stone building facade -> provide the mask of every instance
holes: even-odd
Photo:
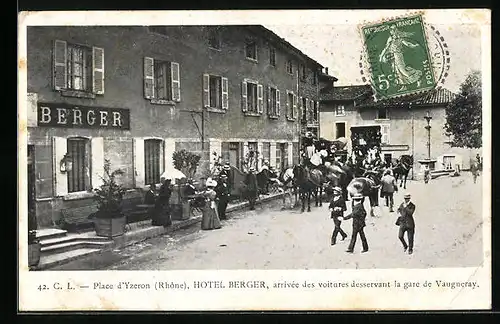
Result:
[[[109,160],[113,169],[121,168],[126,172],[119,180],[129,189],[140,189],[159,181],[160,175],[172,161],[173,152],[182,149],[202,155],[201,164],[195,177],[200,178],[207,174],[213,165],[212,156],[214,152],[240,169],[248,151],[259,151],[258,167],[264,158],[280,169],[298,160],[301,106],[302,97],[318,109],[322,66],[286,41],[262,26],[125,26],[115,27],[89,26],[84,27],[28,27],[27,35],[28,105],[28,150],[34,163],[32,182],[37,217],[40,228],[53,226],[60,217],[60,209],[89,204],[93,195],[89,191],[99,185],[105,159]]]
[[[344,136],[351,139],[352,132],[361,127],[377,127],[382,134],[381,143],[382,158],[389,159],[394,159],[404,155],[414,155],[414,177],[418,178],[421,174],[421,167],[418,161],[428,158],[428,137],[426,115],[431,116],[430,140],[431,144],[431,158],[436,160],[435,170],[454,169],[458,166],[463,170],[469,169],[470,163],[480,151],[471,149],[450,147],[451,139],[445,133],[444,126],[446,122],[445,106],[456,96],[447,89],[441,88],[432,91],[423,96],[408,96],[401,99],[387,100],[374,102],[373,93],[369,85],[359,85],[355,86],[336,87],[321,94],[320,119],[321,137],[331,140]],[[348,152],[352,151],[352,144],[350,140],[347,146]]]

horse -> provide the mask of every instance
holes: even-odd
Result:
[[[355,194],[361,194],[365,197],[369,197],[370,207],[370,215],[374,217],[374,208],[379,206],[378,191],[380,187],[380,183],[378,185],[376,176],[372,173],[366,172],[364,177],[357,177],[351,180],[351,181],[347,187],[350,197],[351,197]]]
[[[256,174],[258,187],[259,187],[259,193],[262,194],[268,194],[269,192],[269,185],[275,182],[271,180],[274,179],[278,178],[278,176],[268,169],[264,168],[260,172]]]
[[[311,195],[313,195],[314,193],[316,206],[322,206],[323,183],[325,179],[321,171],[317,169],[310,169],[305,166],[301,165],[294,165],[293,170],[294,178],[296,179],[296,183],[299,189],[299,195],[301,199],[302,203],[301,211],[304,212],[305,208],[305,203],[307,199],[308,211],[309,213],[311,211],[310,206]]]
[[[406,188],[406,183],[408,176],[409,172],[412,168],[414,163],[412,155],[403,155],[397,160],[396,165],[393,169],[393,173],[397,183],[398,179],[400,179],[400,187],[404,187],[405,190]]]

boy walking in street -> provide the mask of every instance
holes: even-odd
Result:
[[[363,248],[362,253],[367,252],[368,250],[368,245],[366,237],[364,231],[366,215],[367,214],[362,203],[363,199],[363,195],[358,193],[352,196],[353,202],[352,213],[344,217],[344,221],[351,218],[353,219],[353,226],[350,244],[346,252],[353,253],[358,233],[361,239]]]
[[[331,214],[331,218],[333,219],[335,227],[332,234],[331,241],[331,245],[335,245],[338,234],[341,234],[343,240],[348,236],[341,228],[341,221],[343,218],[344,211],[346,210],[346,205],[344,200],[342,197],[342,191],[340,187],[333,187],[333,197],[330,203],[329,208]]]
[[[415,228],[415,224],[413,216],[416,207],[411,201],[411,196],[408,192],[404,196],[404,201],[399,207],[397,211],[400,216],[397,219],[396,223],[399,227],[399,233],[398,235],[399,239],[403,245],[404,251],[405,252],[408,250],[409,255],[413,253],[414,239]],[[407,233],[408,239],[408,245],[406,242],[404,236],[405,233]]]

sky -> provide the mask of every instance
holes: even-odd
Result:
[[[361,37],[356,25],[349,24],[323,25],[306,25],[266,25],[265,26],[315,60],[329,69],[329,74],[339,78],[335,85],[348,85],[363,84],[359,66],[360,58],[363,48]],[[445,81],[444,87],[454,92],[458,91],[460,84],[472,69],[481,70],[481,45],[480,30],[477,25],[467,24],[439,25],[433,24],[443,37],[449,48],[450,66],[449,74]]]

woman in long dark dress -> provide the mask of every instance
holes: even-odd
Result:
[[[201,227],[202,230],[206,230],[217,229],[221,228],[221,223],[217,212],[217,208],[215,200],[217,195],[214,189],[218,183],[210,178],[206,182],[206,186],[207,188],[203,194],[206,200],[205,206],[203,208]]]
[[[152,223],[153,226],[168,226],[172,225],[172,222],[170,212],[170,206],[169,201],[172,193],[171,186],[171,179],[162,179],[162,184],[160,188],[158,196],[156,200],[154,211],[154,217]]]

